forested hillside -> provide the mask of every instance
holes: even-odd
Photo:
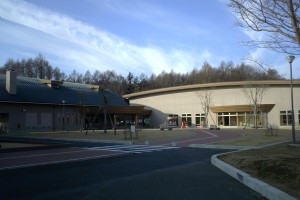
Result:
[[[103,88],[109,89],[114,92],[120,95],[136,92],[154,89],[184,85],[219,82],[237,81],[256,80],[274,80],[283,79],[283,77],[274,69],[269,68],[265,70],[243,63],[235,65],[233,62],[221,62],[219,66],[215,67],[211,66],[207,61],[200,68],[194,68],[192,71],[184,73],[168,72],[163,71],[157,75],[153,74],[148,77],[146,74],[134,75],[129,71],[127,75],[122,74],[118,74],[114,71],[107,70],[103,71],[97,70],[93,72],[87,71],[83,74],[79,73],[74,69],[70,74],[66,74],[57,67],[54,67],[40,54],[34,58],[29,58],[20,60],[8,59],[4,65],[0,69],[0,73],[5,74],[6,69],[13,69],[17,72],[18,76],[24,76],[34,78],[58,80],[73,82],[99,85]]]

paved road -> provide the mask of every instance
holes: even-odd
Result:
[[[210,158],[213,154],[224,152],[224,150],[179,148],[136,154],[128,154],[123,156],[90,160],[52,165],[39,166],[9,170],[0,170],[0,199],[49,199],[53,200],[66,199],[128,199],[132,200],[139,199],[202,199],[264,199],[234,179],[219,170],[210,164]]]
[[[99,143],[94,143],[94,145],[100,145],[98,146],[94,146],[84,145],[84,147],[69,147],[45,149],[31,150],[24,151],[2,152],[0,155],[0,170],[4,170],[20,168],[29,167],[40,165],[56,164],[60,163],[69,162],[73,162],[92,159],[96,159],[109,157],[116,156],[122,156],[128,154],[132,154],[147,153],[157,151],[162,151],[166,150],[180,148],[178,147],[172,147],[157,145],[141,145],[121,144],[107,145],[103,146],[103,144]]]
[[[225,129],[217,130],[198,129],[194,128],[196,129],[188,129],[186,130],[193,133],[193,135],[192,136],[186,137],[181,137],[163,140],[161,141],[152,142],[149,144],[153,145],[157,145],[172,146],[176,143],[176,146],[185,147],[189,146],[191,144],[204,144],[226,140],[241,137],[242,134],[234,131],[229,131]],[[86,146],[97,146],[101,145],[99,143],[95,145],[94,143],[90,142],[83,142],[84,140],[80,141],[70,140],[68,141],[57,138],[50,138],[52,139],[40,137],[40,138],[25,137],[21,137],[7,136],[3,135],[0,139],[15,140],[17,139],[22,141],[41,142],[60,142],[58,143],[65,142],[69,143],[73,146],[79,147]],[[102,145],[114,145],[113,140],[111,144],[106,143],[102,143]],[[130,143],[130,140],[126,140],[128,141],[123,141],[123,143]],[[163,134],[163,130],[161,133]]]
[[[68,145],[56,145],[46,146],[52,149],[37,149],[34,146],[34,150],[26,151],[3,153],[0,156],[0,170],[28,167],[36,165],[42,165],[54,163],[71,162],[82,160],[101,158],[109,156],[119,156],[124,154],[139,153],[158,151],[181,147],[185,147],[192,143],[203,143],[225,139],[239,136],[240,134],[223,131],[217,131],[194,129],[189,130],[194,132],[193,136],[185,138],[176,138],[173,140],[167,140],[155,143],[157,145],[140,145],[116,144],[102,143],[98,141],[66,139],[19,137],[7,136],[1,136],[1,140],[15,140],[27,142],[42,142],[59,144],[64,143],[68,143]],[[65,148],[57,148],[61,146]],[[53,149],[54,147],[58,149]]]
[[[155,142],[155,144],[159,144],[169,146],[173,144],[175,142],[176,145],[182,147],[186,147],[190,145],[191,144],[204,144],[226,140],[241,137],[241,133],[229,131],[224,129],[218,130],[197,129],[196,129],[187,129],[188,131],[193,133],[195,135],[188,137],[180,138],[168,140],[163,141]]]

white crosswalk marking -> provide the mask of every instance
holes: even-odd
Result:
[[[175,149],[180,147],[157,146],[159,145],[129,145],[125,144],[127,145],[117,145],[98,147],[86,147],[86,149],[93,150],[98,150],[113,151],[133,153],[139,154],[137,153],[144,153],[148,152],[161,151],[171,149]]]

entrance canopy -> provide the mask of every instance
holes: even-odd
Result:
[[[251,105],[229,105],[227,106],[218,106],[210,107],[210,110],[215,113],[228,112],[252,112]],[[260,104],[259,107],[258,107],[261,112],[267,112],[271,111],[275,104]]]
[[[145,111],[144,106],[109,106],[108,109],[109,113],[112,114],[132,114],[145,115],[149,115],[151,114],[151,110],[146,110]],[[86,107],[86,112],[91,114],[94,113],[98,112],[98,111],[97,107]],[[102,106],[101,111],[103,111],[103,107]]]

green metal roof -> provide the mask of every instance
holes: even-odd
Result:
[[[121,96],[117,95],[109,90],[99,90],[95,89],[95,86],[85,84],[81,84],[68,82],[62,82],[56,87],[52,87],[48,83],[52,82],[35,78],[21,77],[17,77],[17,90],[16,95],[9,94],[6,90],[6,75],[0,75],[0,103],[6,102],[15,103],[21,103],[44,104],[62,104],[63,99],[66,105],[74,105],[97,106],[104,105],[104,94],[107,98],[107,104],[111,106],[128,106]],[[60,83],[57,81],[53,81],[53,83]]]

